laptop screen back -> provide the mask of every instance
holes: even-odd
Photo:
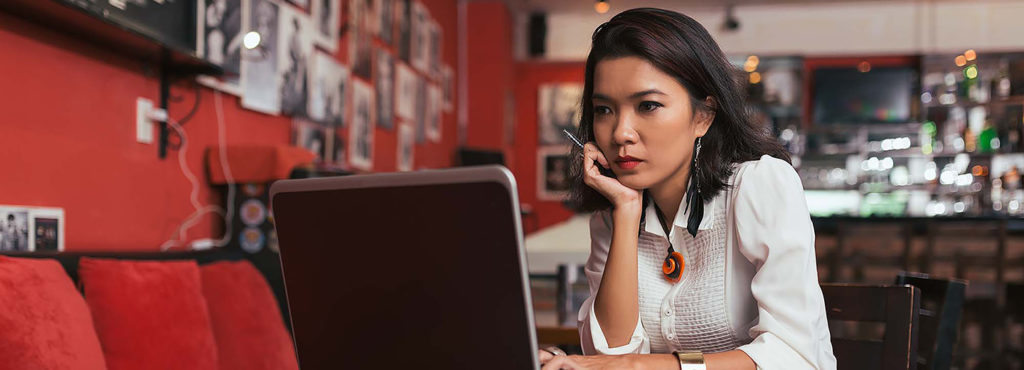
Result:
[[[273,208],[299,361],[304,367],[381,368],[411,367],[524,369],[534,367],[536,350],[523,272],[515,200],[506,186],[494,181],[285,192],[274,194]]]

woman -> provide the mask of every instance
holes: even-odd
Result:
[[[579,313],[579,330],[586,356],[564,356],[542,350],[544,368],[768,369],[835,369],[835,363],[815,264],[814,233],[799,178],[781,146],[749,116],[733,69],[706,30],[694,20],[676,12],[649,8],[624,11],[596,29],[587,63],[579,136],[587,145],[574,151],[572,199],[581,210],[597,211],[591,219],[592,252],[585,268],[592,292]]]

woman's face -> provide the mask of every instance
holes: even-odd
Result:
[[[713,113],[704,109],[695,114],[688,91],[671,76],[657,69],[645,59],[631,56],[598,61],[595,68],[594,77],[593,104],[594,108],[593,129],[596,143],[602,151],[620,182],[626,186],[637,190],[649,188],[670,181],[680,181],[685,184],[695,139],[706,133],[713,119]]]

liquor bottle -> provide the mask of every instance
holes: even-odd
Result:
[[[992,90],[997,100],[1002,100],[1008,98],[1011,92],[1011,84],[1009,75],[1007,62],[1004,60],[1000,63],[998,75],[993,80],[994,87]]]
[[[978,136],[978,153],[992,153],[1000,147],[1001,145],[996,128],[992,125],[990,120],[986,119],[985,124]]]
[[[1005,140],[1003,140],[1001,147],[998,152],[1017,152],[1021,149],[1022,119],[1024,119],[1024,106],[1017,104],[1015,105],[1006,105],[1003,119],[1000,125],[1000,131],[1005,131]]]

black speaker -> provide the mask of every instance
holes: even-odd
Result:
[[[532,13],[529,18],[528,51],[530,57],[542,57],[545,53],[545,45],[547,29],[547,18],[545,13]]]

